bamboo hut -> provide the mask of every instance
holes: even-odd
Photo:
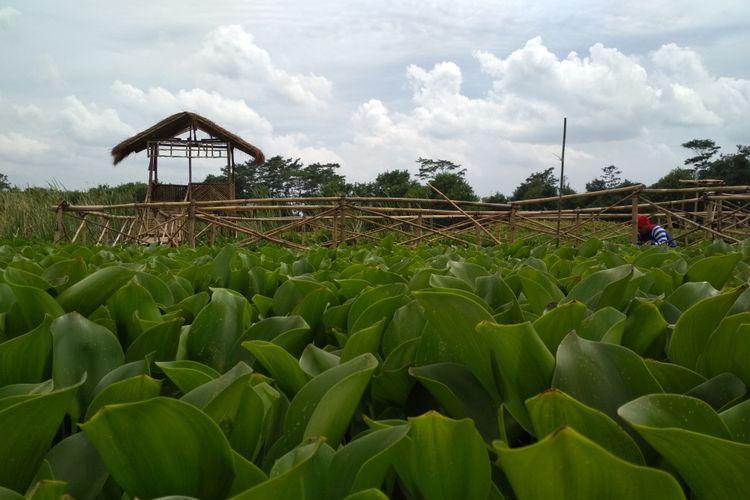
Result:
[[[206,118],[193,112],[182,112],[170,116],[134,136],[123,141],[111,150],[114,166],[133,153],[147,151],[149,179],[145,203],[153,204],[175,202],[188,202],[230,200],[235,198],[234,181],[235,149],[253,157],[253,166],[265,162],[264,153],[258,148]],[[160,208],[145,209],[141,215],[140,228],[140,238],[147,241],[176,244],[181,240],[181,221],[186,215],[183,209],[169,208],[165,205]],[[226,183],[195,182],[193,178],[193,160],[198,158],[224,160],[226,165]],[[185,158],[187,162],[187,184],[159,183],[158,160],[164,158]]]

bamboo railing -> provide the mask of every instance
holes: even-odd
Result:
[[[239,245],[256,245],[264,242],[296,248],[318,245],[336,246],[357,241],[376,243],[391,233],[396,243],[404,245],[428,244],[437,241],[467,245],[494,245],[532,239],[542,242],[577,244],[589,238],[610,239],[623,242],[636,242],[636,215],[644,213],[666,229],[680,245],[689,245],[706,238],[735,242],[750,237],[750,186],[709,186],[674,189],[654,189],[634,185],[595,192],[522,200],[501,204],[452,200],[433,187],[437,197],[428,199],[373,197],[316,197],[266,198],[76,206],[64,202],[52,208],[56,213],[55,241],[90,242],[98,245],[139,244],[183,245],[214,244],[217,237],[235,239]]]

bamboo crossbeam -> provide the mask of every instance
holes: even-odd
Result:
[[[685,222],[689,223],[717,236],[724,238],[730,239],[737,243],[741,241],[734,238],[714,230],[680,215],[670,211],[662,207],[662,210],[679,219]],[[651,203],[647,200],[644,200],[649,203]]]
[[[430,183],[426,184],[435,191],[447,201],[455,208],[468,218],[471,222],[491,238],[496,244],[500,245],[502,243],[494,237],[484,226],[479,223],[472,217],[462,209],[452,200],[443,193],[437,188]]]
[[[417,227],[429,232],[440,234],[445,237],[452,240],[465,244],[466,242],[449,234],[442,233],[442,232],[423,225],[421,225],[408,221],[404,220],[400,222],[402,222],[413,227]],[[393,218],[387,215],[383,214],[377,214],[377,212],[361,207],[354,207],[358,210],[373,214],[382,215],[383,218],[394,220]]]

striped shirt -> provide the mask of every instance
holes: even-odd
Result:
[[[676,247],[676,244],[664,228],[658,225],[654,225],[651,229],[648,235],[643,239],[639,233],[638,242],[639,245],[643,243],[649,242],[654,245],[660,245],[665,244],[671,247]]]

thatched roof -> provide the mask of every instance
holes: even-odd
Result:
[[[145,150],[149,141],[157,141],[166,140],[177,136],[189,130],[194,125],[198,129],[208,134],[212,137],[226,142],[235,148],[253,157],[253,164],[257,165],[263,163],[265,159],[263,152],[256,147],[204,117],[192,112],[181,112],[168,117],[149,128],[122,142],[111,150],[114,166],[131,154]]]

